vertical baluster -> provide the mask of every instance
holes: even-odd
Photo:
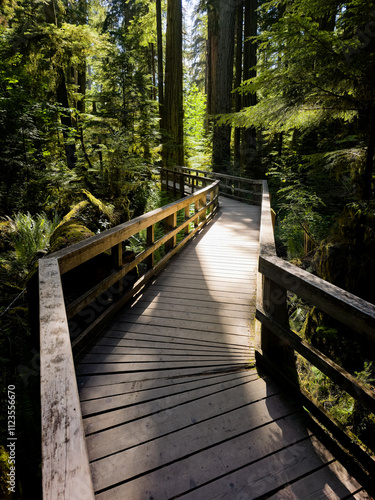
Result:
[[[187,220],[189,218],[190,214],[190,205],[187,205],[185,208],[185,220]],[[185,236],[189,234],[189,223],[184,229]]]
[[[147,228],[147,237],[146,235],[147,241],[147,247],[151,247],[154,244],[155,238],[154,224],[153,224]],[[145,260],[146,265],[148,270],[152,269],[154,266],[154,250]]]
[[[171,230],[176,228],[177,226],[177,214],[176,212],[171,215],[165,219],[164,224],[164,225],[166,232],[171,231]],[[176,246],[176,235],[175,235],[169,239],[165,244],[165,249],[166,253],[172,249]]]
[[[115,269],[120,269],[123,265],[123,257],[122,246],[122,242],[114,246],[111,250],[112,263],[113,263]],[[122,278],[117,284],[118,290],[120,294],[123,290],[123,283]]]

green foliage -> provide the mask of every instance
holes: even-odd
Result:
[[[194,83],[184,94],[184,139],[186,162],[188,167],[206,170],[210,169],[211,155],[211,149],[209,145],[209,139],[205,132],[206,110],[206,96],[198,88]]]
[[[12,230],[11,235],[11,239],[13,243],[17,261],[23,266],[27,267],[35,256],[36,253],[40,250],[45,250],[48,246],[50,237],[54,229],[57,224],[57,220],[53,221],[48,220],[45,213],[38,214],[33,218],[30,213],[25,214],[19,213],[15,215],[14,220],[8,219]]]
[[[325,173],[319,166],[312,168],[310,156],[286,155],[282,157],[275,157],[267,175],[271,189],[275,194],[274,208],[277,214],[276,237],[286,250],[289,258],[301,258],[317,246],[319,242],[327,236],[342,202],[341,197],[343,190],[339,183],[332,179],[331,185],[323,184]],[[334,186],[336,193],[331,190]]]
[[[339,426],[343,428],[357,441],[365,445],[375,452],[374,446],[375,428],[375,416],[362,407],[356,400],[347,393],[343,391],[319,370],[299,355],[297,356],[297,364],[301,386],[309,393],[311,397],[321,404],[329,413]],[[354,373],[357,380],[371,389],[375,380],[372,363],[364,361],[363,370]]]

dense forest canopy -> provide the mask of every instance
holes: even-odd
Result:
[[[374,288],[369,285],[375,278],[375,232],[374,167],[375,141],[375,3],[363,0],[184,0],[0,0],[0,345],[2,353],[2,390],[11,380],[19,387],[19,427],[24,429],[23,446],[28,449],[19,471],[30,470],[37,485],[38,471],[29,465],[37,461],[39,451],[31,437],[38,427],[38,349],[30,327],[26,289],[40,256],[137,216],[161,204],[157,173],[160,166],[180,165],[269,180],[277,223],[276,232],[279,254],[368,301],[375,302]],[[318,326],[332,335],[323,342],[330,344],[334,327]],[[298,304],[293,306],[295,314],[302,309]]]

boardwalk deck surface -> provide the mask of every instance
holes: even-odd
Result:
[[[285,499],[370,499],[361,486],[331,454],[304,421],[297,406],[283,395],[277,385],[265,376],[260,376],[255,369],[252,328],[255,309],[255,287],[258,252],[259,208],[224,199],[218,215],[156,278],[153,284],[133,303],[121,311],[110,326],[77,364],[76,368],[90,463],[96,497],[101,500],[157,500],[179,498],[194,500],[226,499],[245,500],[260,498]]]

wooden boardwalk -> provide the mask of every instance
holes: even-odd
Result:
[[[110,326],[76,365],[81,404],[92,477],[97,498],[103,500],[156,500],[178,498],[197,500],[224,499],[246,500],[260,498],[285,499],[370,499],[361,486],[331,454],[304,421],[297,406],[283,395],[277,385],[254,369],[253,330],[258,253],[259,208],[223,198],[218,215],[195,239],[176,256],[139,298],[120,312]]]

